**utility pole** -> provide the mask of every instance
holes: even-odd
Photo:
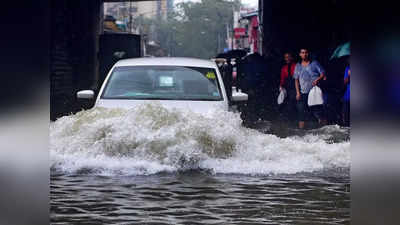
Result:
[[[220,32],[218,31],[217,45],[217,54],[220,53]]]
[[[129,11],[129,29],[130,33],[133,33],[133,28],[132,13],[132,2],[130,2]]]

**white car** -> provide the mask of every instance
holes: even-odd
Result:
[[[140,58],[120,60],[113,66],[106,78],[98,94],[94,107],[117,108],[131,108],[143,103],[154,102],[158,102],[167,108],[189,109],[195,112],[205,112],[212,108],[218,108],[224,110],[228,110],[228,102],[225,89],[221,75],[215,62],[205,60],[190,58],[169,58]],[[90,90],[85,90],[77,92],[77,97],[81,99],[89,99],[94,98],[94,91]],[[236,92],[235,88],[231,101],[246,101],[248,97],[246,93]]]

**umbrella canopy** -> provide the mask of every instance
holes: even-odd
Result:
[[[330,59],[331,60],[335,58],[339,58],[345,56],[351,55],[350,48],[350,42],[348,42],[338,46],[332,55]]]
[[[222,53],[218,54],[215,58],[226,58],[224,59],[228,58],[228,54],[226,53]]]
[[[229,57],[234,58],[241,58],[247,55],[247,51],[246,50],[236,49],[235,50],[231,50],[226,53],[227,55],[228,53]]]
[[[246,50],[236,49],[235,50],[231,50],[227,52],[218,54],[216,57],[216,58],[233,59],[242,58],[247,55],[247,51]]]

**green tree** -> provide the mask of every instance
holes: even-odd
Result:
[[[177,41],[182,44],[178,46],[178,52],[180,56],[207,58],[213,57],[227,47],[226,38],[227,40],[227,29],[231,29],[233,25],[233,11],[240,5],[240,1],[212,0],[203,0],[200,2],[192,2],[182,3],[178,5],[178,10],[182,11],[182,30],[176,36]]]
[[[225,0],[203,0],[200,2],[189,2],[179,3],[175,11],[169,14],[167,20],[144,20],[140,21],[145,27],[154,26],[153,32],[155,32],[156,42],[172,56],[193,57],[209,59],[221,52],[227,47],[226,38],[227,40],[227,29],[231,30],[233,26],[233,11],[240,7],[240,0],[229,1]],[[150,27],[146,30],[151,33]]]

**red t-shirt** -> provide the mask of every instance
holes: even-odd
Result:
[[[288,70],[288,66],[287,64],[283,66],[281,70],[280,82],[280,86],[285,87],[286,78],[289,76]],[[291,75],[293,78],[294,70],[295,72],[296,63],[292,63],[291,66]]]

